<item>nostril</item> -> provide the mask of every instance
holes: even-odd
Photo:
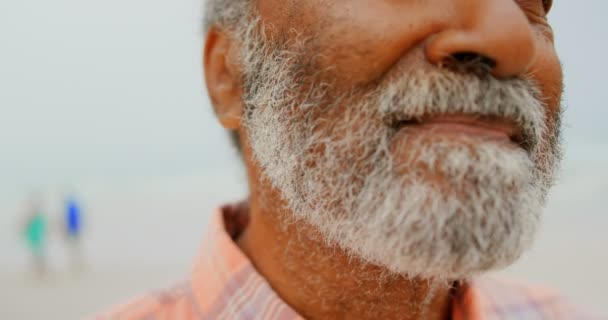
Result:
[[[497,64],[495,60],[486,56],[473,52],[458,52],[448,56],[444,62],[447,66],[461,71],[470,72],[482,72],[486,73],[490,72],[495,69]]]

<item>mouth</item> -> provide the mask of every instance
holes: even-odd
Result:
[[[389,126],[393,128],[397,131],[404,129],[413,130],[423,130],[433,134],[439,134],[451,136],[462,135],[479,137],[483,139],[501,141],[506,141],[516,145],[528,151],[529,146],[521,128],[517,126],[515,122],[509,119],[493,116],[446,114],[441,115],[428,115],[420,117],[402,118],[396,118],[388,121]]]

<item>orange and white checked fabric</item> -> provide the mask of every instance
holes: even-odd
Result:
[[[95,318],[96,319],[136,319],[148,320],[177,319],[181,320],[200,319],[269,319],[294,320],[303,318],[281,300],[233,241],[234,229],[240,223],[229,219],[239,219],[235,216],[236,206],[225,206],[215,214],[208,235],[189,280],[167,289],[150,293]],[[518,320],[571,319],[580,320],[601,318],[588,315],[552,291],[523,285],[518,283],[483,277],[462,286],[462,290],[455,295],[452,315],[454,320]]]

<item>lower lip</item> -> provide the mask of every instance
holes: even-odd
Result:
[[[427,131],[432,134],[436,134],[452,136],[472,136],[487,140],[506,141],[514,144],[508,133],[502,130],[480,125],[458,123],[452,122],[426,122],[422,123],[405,125],[403,128],[407,128],[408,130],[422,130]]]

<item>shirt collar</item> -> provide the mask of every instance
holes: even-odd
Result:
[[[195,265],[191,279],[192,289],[197,307],[204,319],[250,319],[254,318],[269,319],[303,319],[294,310],[281,300],[266,281],[255,269],[249,260],[237,246],[231,236],[235,236],[240,231],[239,227],[246,222],[240,214],[243,204],[222,207],[214,213],[211,225],[201,251]]]
[[[245,203],[221,207],[214,213],[208,233],[195,264],[191,279],[192,290],[195,300],[197,312],[207,319],[225,318],[232,319],[248,319],[252,318],[273,319],[303,319],[277,295],[267,282],[256,270],[245,254],[239,249],[234,240],[247,224],[247,217],[243,215]],[[454,320],[469,320],[500,319],[524,315],[539,315],[558,298],[552,291],[526,287],[507,281],[484,277],[483,276],[461,286],[454,297],[452,315]]]

